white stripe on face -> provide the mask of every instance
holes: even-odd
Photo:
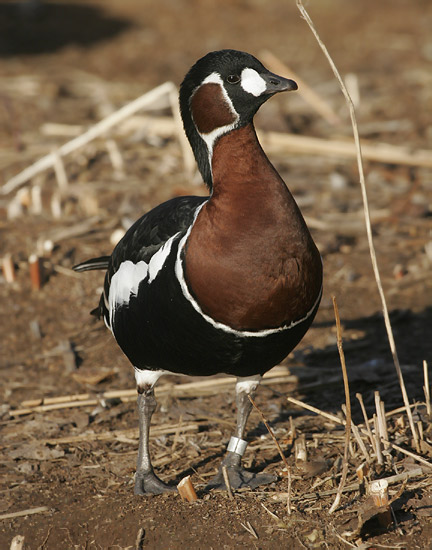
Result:
[[[258,72],[253,69],[249,68],[244,68],[241,74],[241,85],[244,90],[249,93],[257,97],[263,93],[266,89],[266,83],[264,79],[260,76]]]

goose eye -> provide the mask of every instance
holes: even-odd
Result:
[[[240,82],[240,78],[239,75],[229,75],[226,80],[227,80],[228,83],[232,84],[236,84]]]

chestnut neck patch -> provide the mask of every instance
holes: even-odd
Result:
[[[235,123],[238,117],[232,108],[224,94],[220,84],[208,82],[199,87],[192,97],[190,106],[192,117],[197,129],[200,134],[208,134],[219,128],[231,125]]]

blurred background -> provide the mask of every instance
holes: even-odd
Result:
[[[284,436],[292,410],[284,396],[290,392],[323,409],[338,411],[344,399],[335,335],[331,294],[337,297],[344,331],[345,351],[353,392],[361,391],[369,414],[374,408],[374,390],[379,389],[387,408],[399,406],[402,400],[389,349],[369,257],[355,154],[345,152],[345,144],[352,144],[352,129],[346,104],[328,64],[293,0],[149,0],[4,1],[0,2],[0,184],[5,186],[0,196],[0,328],[1,409],[3,434],[18,452],[29,417],[10,418],[9,413],[30,399],[87,392],[93,396],[114,388],[133,388],[133,371],[106,330],[87,313],[98,304],[103,273],[74,274],[71,266],[88,258],[107,254],[132,221],[165,199],[181,194],[206,194],[206,190],[182,149],[171,96],[132,116],[70,154],[57,156],[54,162],[17,185],[7,187],[17,174],[145,93],[168,81],[178,86],[192,63],[212,49],[233,48],[250,52],[275,72],[282,70],[300,83],[298,92],[275,97],[262,108],[255,119],[264,149],[294,194],[324,258],[325,282],[323,301],[312,329],[285,365],[292,369],[300,365],[298,384],[278,385],[277,390],[263,389],[263,405]],[[377,255],[410,399],[424,399],[422,360],[432,360],[432,3],[428,0],[310,0],[304,3],[354,98],[365,157],[365,167]],[[81,491],[84,481],[97,492],[102,482],[106,484],[105,498],[115,503],[119,489],[128,494],[134,459],[129,441],[112,443],[95,441],[43,462],[40,470],[32,456],[23,464],[5,454],[6,484],[17,488],[8,501],[34,505],[22,482],[38,483],[41,504],[56,492],[68,502],[70,487]],[[90,426],[94,431],[136,426],[134,403],[124,402],[112,408],[60,410],[52,417],[32,416],[32,438],[80,434]],[[234,408],[230,392],[217,395],[171,401],[156,412],[155,423],[174,423],[212,409],[226,415],[223,436],[214,437],[213,446],[222,449]],[[91,478],[95,462],[109,457],[116,472],[117,486],[109,472],[98,470],[101,479]],[[36,255],[43,270],[41,285],[33,284],[30,275],[29,255]],[[170,458],[161,465],[168,472],[185,464]],[[217,461],[208,452],[201,468],[212,468]],[[353,404],[355,420],[360,418],[359,404]],[[66,466],[71,486],[63,484]],[[45,537],[41,524],[38,531],[41,545]],[[90,470],[74,468],[83,461]],[[115,507],[100,514],[117,514]],[[10,264],[13,275],[4,270]]]

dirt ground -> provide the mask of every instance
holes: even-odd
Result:
[[[315,323],[297,349],[283,364],[283,378],[262,386],[255,400],[275,432],[292,471],[291,514],[287,514],[287,484],[285,467],[257,411],[251,414],[245,460],[249,469],[276,473],[280,480],[260,490],[236,492],[232,500],[225,492],[204,492],[207,479],[216,472],[235,422],[234,386],[176,393],[175,386],[192,380],[166,378],[153,421],[152,453],[159,475],[173,485],[189,474],[200,498],[194,503],[183,502],[178,494],[135,498],[133,480],[138,438],[134,397],[109,399],[103,392],[134,389],[132,369],[103,325],[88,314],[96,306],[103,279],[102,273],[75,274],[70,267],[87,258],[110,253],[113,232],[173,195],[206,193],[197,176],[186,174],[176,138],[136,129],[109,142],[102,138],[63,159],[69,185],[60,190],[53,169],[43,171],[21,189],[0,197],[0,258],[12,255],[18,280],[10,284],[0,275],[0,364],[2,380],[0,418],[0,549],[8,549],[14,536],[25,536],[25,549],[211,549],[432,548],[432,475],[427,466],[390,447],[379,466],[372,454],[369,479],[405,474],[390,488],[393,516],[387,525],[359,486],[345,493],[336,512],[329,514],[341,473],[344,427],[286,400],[289,395],[340,418],[344,396],[331,297],[336,295],[342,323],[354,421],[359,426],[364,421],[356,394],[361,392],[370,420],[375,412],[374,392],[378,390],[388,412],[402,405],[402,396],[388,344],[367,245],[356,159],[268,150],[269,155],[298,201],[322,254],[325,272],[325,294]],[[74,2],[47,2],[36,12],[29,3],[3,2],[0,7],[0,175],[2,183],[118,108],[158,85],[170,80],[178,85],[191,64],[208,51],[231,46],[260,56],[270,50],[318,93],[342,120],[338,125],[329,124],[302,97],[302,91],[274,99],[263,107],[256,119],[257,128],[333,140],[350,140],[352,133],[346,105],[327,63],[292,0],[160,0],[154,3],[137,0],[78,0]],[[362,0],[323,0],[307,2],[307,8],[339,69],[359,90],[358,121],[363,142],[405,146],[408,152],[432,149],[432,4],[427,0]],[[407,391],[423,441],[419,452],[414,448],[403,412],[388,417],[389,440],[432,462],[430,420],[426,413],[422,360],[432,360],[432,169],[414,164],[365,161],[376,251]],[[87,393],[90,404],[15,415],[25,401]],[[43,252],[46,282],[39,291],[31,289],[28,259],[50,240],[55,247]],[[355,470],[365,459],[353,439],[346,485],[358,483]],[[293,442],[303,439],[307,442],[308,461],[296,460]],[[34,212],[39,191],[43,209]]]

